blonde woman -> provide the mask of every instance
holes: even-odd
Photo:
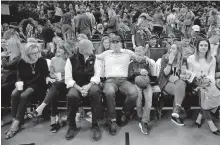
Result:
[[[7,105],[5,106],[10,105],[10,98],[9,100],[12,91],[14,88],[14,83],[16,82],[17,70],[17,64],[18,62],[21,58],[21,44],[18,38],[10,38],[8,41],[8,47],[7,51],[3,52],[2,53],[1,57],[2,56],[1,60],[2,60],[1,78],[1,82],[2,104]]]
[[[21,60],[18,62],[17,67],[17,80],[18,80],[15,84],[16,87],[12,93],[11,98],[11,111],[13,119],[12,125],[8,131],[6,131],[6,139],[12,138],[19,131],[22,124],[23,124],[25,111],[25,107],[27,103],[27,99],[31,97],[35,91],[43,91],[38,89],[46,87],[46,78],[49,74],[48,66],[47,65],[47,61],[43,58],[41,57],[40,52],[40,47],[35,43],[27,43],[24,48],[22,52]]]
[[[169,94],[174,96],[174,105],[173,112],[171,116],[171,121],[178,125],[179,126],[184,126],[183,120],[180,118],[179,114],[181,110],[181,106],[183,101],[185,97],[185,93],[186,85],[184,81],[180,79],[180,75],[182,64],[183,59],[181,47],[180,48],[177,44],[173,44],[167,54],[166,54],[162,57],[161,64],[161,68],[158,80],[158,84],[159,84],[161,90]]]
[[[61,94],[65,95],[67,92],[66,86],[64,82],[64,69],[66,62],[67,58],[71,55],[64,45],[64,42],[58,45],[55,56],[51,59],[50,70],[50,78],[47,79],[47,83],[50,83],[51,85],[50,89],[43,102],[31,115],[35,118],[38,116],[42,115],[42,113],[45,107],[51,102],[52,109],[51,110],[51,132],[55,133],[56,132],[59,130],[60,126],[60,120],[58,116],[57,104],[59,97],[63,96]]]
[[[220,135],[220,132],[212,120],[212,118],[210,112],[215,112],[220,105],[220,91],[216,88],[215,83],[216,58],[211,55],[211,48],[210,44],[208,40],[200,40],[198,43],[195,54],[190,56],[187,60],[188,68],[189,71],[195,74],[195,78],[193,82],[197,88],[198,94],[200,98],[200,106],[201,110],[195,122],[199,128],[202,124],[202,120],[203,116],[207,122],[209,127],[213,134],[218,135]]]
[[[96,50],[96,54],[100,54],[105,51],[110,49],[110,37],[108,36],[104,36],[101,41],[100,44],[99,48]]]

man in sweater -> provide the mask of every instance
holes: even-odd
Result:
[[[116,92],[119,91],[123,94],[126,95],[126,99],[123,107],[121,119],[121,126],[123,126],[127,124],[129,115],[135,106],[136,104],[136,100],[138,95],[137,90],[133,84],[128,81],[127,82],[128,73],[128,69],[130,62],[131,59],[135,57],[135,53],[129,50],[122,49],[122,45],[120,36],[116,35],[111,37],[111,42],[110,44],[111,50],[106,51],[101,54],[97,55],[97,59],[103,60],[104,68],[104,75],[107,79],[104,85],[104,89],[103,91],[105,95],[107,103],[107,112],[108,116],[109,132],[111,135],[115,135],[117,131],[116,117],[116,113],[115,109],[116,105],[115,100],[116,96]]]
[[[92,24],[90,18],[86,15],[85,11],[86,13],[86,9],[84,5],[82,5],[81,7],[80,5],[81,14],[79,15],[78,20],[76,24],[76,32],[79,34],[83,33],[86,34],[89,39],[91,38],[92,32]]]
[[[76,135],[78,131],[75,121],[76,113],[77,109],[80,104],[80,101],[82,97],[84,97],[89,96],[91,101],[92,121],[92,127],[93,139],[97,141],[101,138],[101,135],[99,127],[97,121],[100,116],[101,112],[101,103],[102,91],[101,91],[99,86],[98,85],[100,81],[100,70],[101,68],[96,59],[95,55],[93,55],[93,45],[91,41],[87,40],[81,40],[79,43],[79,52],[68,58],[65,67],[65,84],[66,84],[68,89],[69,89],[67,96],[68,100],[68,122],[69,126],[68,130],[66,134],[66,139],[68,140],[74,138]]]

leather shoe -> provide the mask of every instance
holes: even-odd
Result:
[[[100,129],[98,125],[96,125],[92,127],[92,132],[93,140],[97,141],[101,139],[101,133]]]
[[[218,130],[216,131],[214,131],[213,134],[218,135],[220,135],[220,131]]]
[[[79,130],[76,126],[70,126],[67,131],[66,135],[65,136],[66,139],[69,140],[75,137],[77,134]]]

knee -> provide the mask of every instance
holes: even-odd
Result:
[[[99,86],[97,85],[92,85],[89,91],[89,93],[91,97],[96,96],[94,97],[99,97],[101,93],[101,90]]]
[[[105,84],[104,89],[104,93],[107,98],[111,96],[114,96],[116,92],[115,88],[112,86],[106,86]]]
[[[185,81],[181,80],[178,80],[179,88],[186,88],[186,84]]]
[[[79,100],[80,98],[79,94],[74,91],[70,90],[66,96],[67,96],[68,101]]]
[[[19,91],[16,89],[14,89],[11,95],[11,98],[15,98],[20,96]]]
[[[127,95],[130,99],[135,100],[137,99],[138,95],[138,90],[133,86],[131,87],[130,87],[127,93]]]

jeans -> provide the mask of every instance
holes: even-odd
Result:
[[[123,111],[126,115],[130,114],[133,109],[136,105],[136,100],[138,96],[137,90],[134,85],[126,80],[126,78],[108,78],[105,83],[104,86],[104,91],[103,89],[106,98],[107,104],[107,109],[108,117],[111,121],[111,119],[116,119],[116,111],[115,109],[116,105],[115,101],[116,93],[118,90],[123,94],[126,95],[126,99],[124,104],[122,112]]]
[[[92,85],[88,92],[88,96],[89,96],[91,100],[91,104],[92,120],[92,124],[96,124],[98,120],[101,115],[102,111],[102,102],[101,104],[102,98],[102,92],[99,86],[100,85]],[[75,120],[77,110],[80,104],[80,102],[82,98],[81,94],[76,88],[72,87],[69,91],[67,95],[68,103],[68,118],[67,118],[69,126],[74,126],[76,125]]]
[[[181,106],[183,101],[185,97],[186,83],[182,80],[177,80],[177,81],[173,83],[169,82],[168,82],[164,88],[164,91],[169,94],[174,96],[174,105],[178,105]],[[180,112],[175,112],[178,113]]]
[[[138,97],[136,102],[137,114],[139,118],[143,118],[142,119],[141,121],[145,123],[148,123],[150,120],[150,114],[152,103],[152,94],[153,96],[152,88],[149,84],[146,89],[141,89],[136,85],[135,85],[138,91]],[[142,104],[142,99],[144,97],[145,101],[144,110]],[[143,93],[143,97],[142,95]]]
[[[25,121],[24,120],[25,110],[27,102],[27,100],[32,94],[33,96],[34,90],[33,88],[28,88],[22,91],[19,91],[15,88],[12,93],[11,98],[11,111],[12,117],[21,122]]]
[[[49,104],[51,101],[51,116],[56,116],[58,112],[57,113],[58,99],[59,97],[66,94],[67,90],[66,88],[66,84],[63,82],[54,82],[49,90],[49,91],[43,102],[46,104]]]

